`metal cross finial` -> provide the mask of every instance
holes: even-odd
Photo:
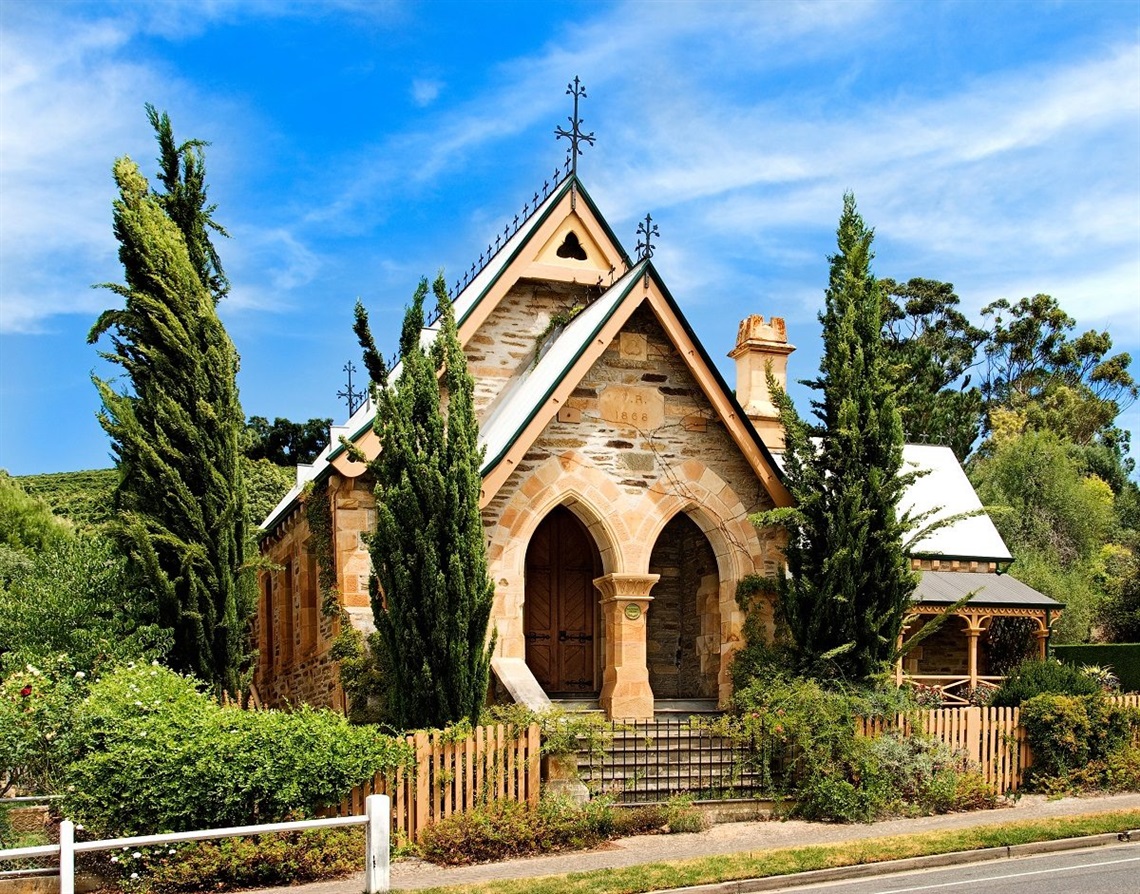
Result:
[[[636,249],[638,256],[638,260],[643,260],[650,259],[653,255],[655,247],[651,239],[660,235],[657,225],[652,222],[651,214],[647,214],[645,220],[638,225],[637,234],[639,238]],[[642,242],[640,237],[644,237],[644,242]]]
[[[594,144],[595,136],[593,132],[584,133],[581,128],[583,121],[579,114],[579,99],[588,96],[577,75],[573,82],[568,85],[566,93],[573,96],[574,100],[573,115],[568,119],[571,125],[570,131],[560,126],[555,131],[556,139],[565,138],[570,140],[569,160],[571,173],[576,179],[577,169],[577,157],[582,154],[581,143]],[[571,201],[574,208],[576,194],[576,186],[572,185]]]
[[[570,152],[571,156],[572,172],[576,174],[576,157],[582,154],[581,142],[594,145],[595,137],[593,132],[586,134],[581,129],[583,120],[579,115],[579,100],[587,96],[585,89],[580,83],[578,76],[567,86],[566,94],[574,96],[574,105],[573,116],[568,119],[571,125],[571,131],[561,127],[555,129],[556,138],[568,138],[571,144]]]
[[[343,368],[348,377],[347,388],[337,393],[338,399],[346,399],[350,417],[354,414],[361,404],[362,400],[364,396],[362,392],[353,389],[352,380],[352,376],[356,369],[352,363],[348,361]]]

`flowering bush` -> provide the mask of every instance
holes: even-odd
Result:
[[[70,712],[83,690],[86,674],[75,670],[66,656],[59,656],[38,666],[30,664],[6,677],[0,684],[0,795],[13,788],[32,793],[51,792],[68,759]]]
[[[911,690],[916,706],[923,708],[942,708],[944,700],[943,693],[940,687],[920,683],[916,683],[911,685]]]

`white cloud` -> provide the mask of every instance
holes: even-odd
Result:
[[[413,101],[417,106],[425,107],[433,103],[439,96],[443,86],[441,82],[435,80],[417,79],[412,82],[411,89],[411,94]]]

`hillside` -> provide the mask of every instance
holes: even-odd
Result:
[[[16,476],[16,480],[25,491],[45,501],[56,515],[69,519],[80,528],[99,527],[112,518],[113,493],[117,482],[117,469],[103,469]]]
[[[26,492],[45,501],[56,515],[71,520],[78,528],[92,528],[104,525],[113,518],[113,499],[118,474],[115,468],[106,469],[51,473],[15,477],[15,479]],[[295,469],[278,466],[266,460],[247,460],[243,468],[247,489],[247,515],[252,525],[259,524],[295,482]]]

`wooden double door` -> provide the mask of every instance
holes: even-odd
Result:
[[[589,695],[598,693],[596,636],[600,596],[592,581],[601,574],[600,556],[591,536],[575,515],[565,507],[556,507],[541,523],[532,538],[527,550],[524,614],[527,664],[546,694],[559,696]]]

